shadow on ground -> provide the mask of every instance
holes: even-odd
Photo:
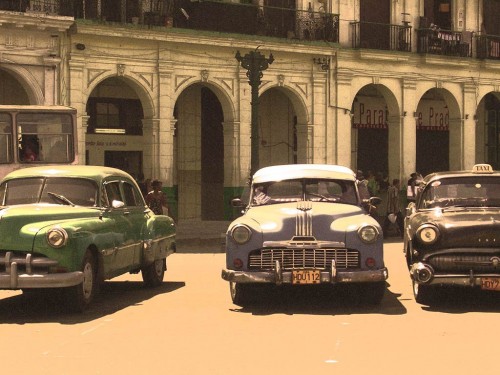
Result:
[[[421,305],[423,310],[455,314],[460,314],[472,312],[496,313],[500,312],[500,292],[490,291],[483,291],[477,288],[461,287],[437,287],[434,292],[433,297],[430,302],[430,306]]]
[[[232,309],[232,311],[257,315],[287,314],[332,315],[371,314],[398,315],[402,315],[406,313],[406,309],[397,298],[401,296],[391,292],[389,283],[381,304],[377,305],[364,304],[355,292],[356,289],[349,285],[345,285],[336,287],[328,286],[314,286],[298,287],[294,286],[270,287],[262,289],[253,303],[244,307]]]
[[[116,281],[109,281],[104,283],[99,294],[86,311],[82,313],[70,313],[61,292],[57,291],[48,291],[44,290],[32,291],[6,298],[0,300],[0,323],[15,324],[56,322],[62,324],[76,324],[94,320],[132,306],[142,305],[145,301],[162,294],[171,293],[185,286],[185,282],[165,282],[157,288],[146,288],[142,282]]]

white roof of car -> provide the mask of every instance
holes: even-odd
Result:
[[[253,183],[260,183],[272,181],[279,181],[291,179],[308,178],[341,179],[354,181],[356,178],[355,173],[349,168],[342,166],[326,164],[293,164],[289,165],[281,165],[266,167],[259,170],[253,175]]]

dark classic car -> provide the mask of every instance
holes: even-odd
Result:
[[[242,216],[229,225],[226,236],[226,267],[222,272],[222,278],[229,281],[231,298],[234,303],[242,306],[253,301],[257,289],[266,284],[275,285],[289,284],[294,285],[321,284],[353,284],[363,302],[377,304],[383,299],[388,272],[383,261],[383,241],[381,227],[364,209],[363,204],[369,204],[370,198],[363,202],[359,196],[357,181],[352,170],[339,166],[310,164],[312,165],[287,165],[267,167],[257,171],[253,177],[249,202]],[[241,200],[235,199],[233,205],[242,205]]]
[[[405,219],[404,250],[413,285],[414,296],[417,302],[423,304],[430,304],[434,302],[438,288],[445,286],[455,286],[472,287],[488,290],[500,290],[500,172],[493,171],[490,165],[478,164],[471,171],[443,172],[428,175],[418,187],[416,202],[409,205]]]
[[[103,281],[128,272],[142,272],[144,282],[149,286],[157,286],[162,282],[166,268],[166,257],[175,250],[175,226],[173,220],[167,216],[153,214],[147,207],[136,183],[127,173],[114,168],[86,166],[53,166],[20,169],[7,175],[0,184],[0,289],[20,289],[24,291],[56,288],[63,292],[68,308],[81,311],[86,308],[94,297]]]

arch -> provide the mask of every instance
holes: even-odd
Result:
[[[224,123],[230,123],[236,121],[235,111],[236,113],[235,106],[231,98],[235,96],[226,88],[222,85],[216,81],[207,78],[207,80],[199,79],[192,78],[184,82],[175,89],[176,94],[173,98],[173,102],[176,103],[179,98],[182,94],[186,90],[191,86],[199,84],[203,87],[206,87],[213,91],[216,96],[221,104],[224,115]]]
[[[297,122],[301,124],[308,124],[310,121],[310,117],[308,113],[308,107],[305,100],[304,95],[300,93],[297,89],[289,85],[284,84],[282,85],[270,84],[266,84],[261,87],[260,97],[266,92],[272,89],[276,89],[285,94],[292,103],[294,107],[297,117]]]
[[[495,170],[500,169],[500,92],[492,91],[483,96],[477,107],[474,115],[476,134],[475,162],[479,163],[487,163],[492,165]]]
[[[394,177],[400,174],[400,152],[401,137],[400,133],[401,121],[401,112],[396,95],[385,85],[377,83],[370,83],[359,87],[356,93],[351,106],[352,121],[351,130],[351,149],[355,153],[354,168],[363,170],[364,174],[370,170],[373,174],[379,174]]]
[[[14,77],[24,90],[28,97],[29,104],[36,105],[44,105],[45,103],[44,93],[39,83],[34,76],[29,70],[22,66],[4,65],[0,68]]]
[[[121,81],[134,90],[140,101],[143,109],[144,114],[144,118],[153,118],[158,115],[155,110],[154,105],[153,96],[151,90],[147,89],[135,76],[126,74],[126,73],[122,76],[110,72],[105,74],[97,80],[93,81],[87,88],[87,100],[97,87],[107,80],[112,78]]]

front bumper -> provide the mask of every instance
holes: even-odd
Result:
[[[56,273],[35,272],[36,267],[43,267],[54,266],[58,262],[48,259],[33,259],[29,253],[25,258],[19,257],[14,257],[11,252],[7,252],[4,257],[0,258],[0,264],[5,270],[0,273],[0,289],[47,288],[69,287],[77,285],[83,282],[83,273],[79,271],[74,272]],[[22,265],[25,271],[20,272],[18,265]]]
[[[420,262],[412,264],[410,271],[410,276],[416,283],[424,285],[444,285],[470,287],[479,287],[483,286],[483,278],[499,278],[500,274],[480,273],[475,273],[471,270],[468,275],[451,273],[443,274],[436,274],[431,266]]]
[[[227,281],[239,283],[271,283],[279,285],[292,283],[292,271],[282,271],[278,268],[273,271],[238,271],[223,269],[222,272],[222,278]],[[385,281],[388,277],[388,270],[385,268],[374,270],[365,270],[347,271],[333,270],[333,272],[323,271],[320,278],[321,283],[348,283],[371,282],[378,282]]]

